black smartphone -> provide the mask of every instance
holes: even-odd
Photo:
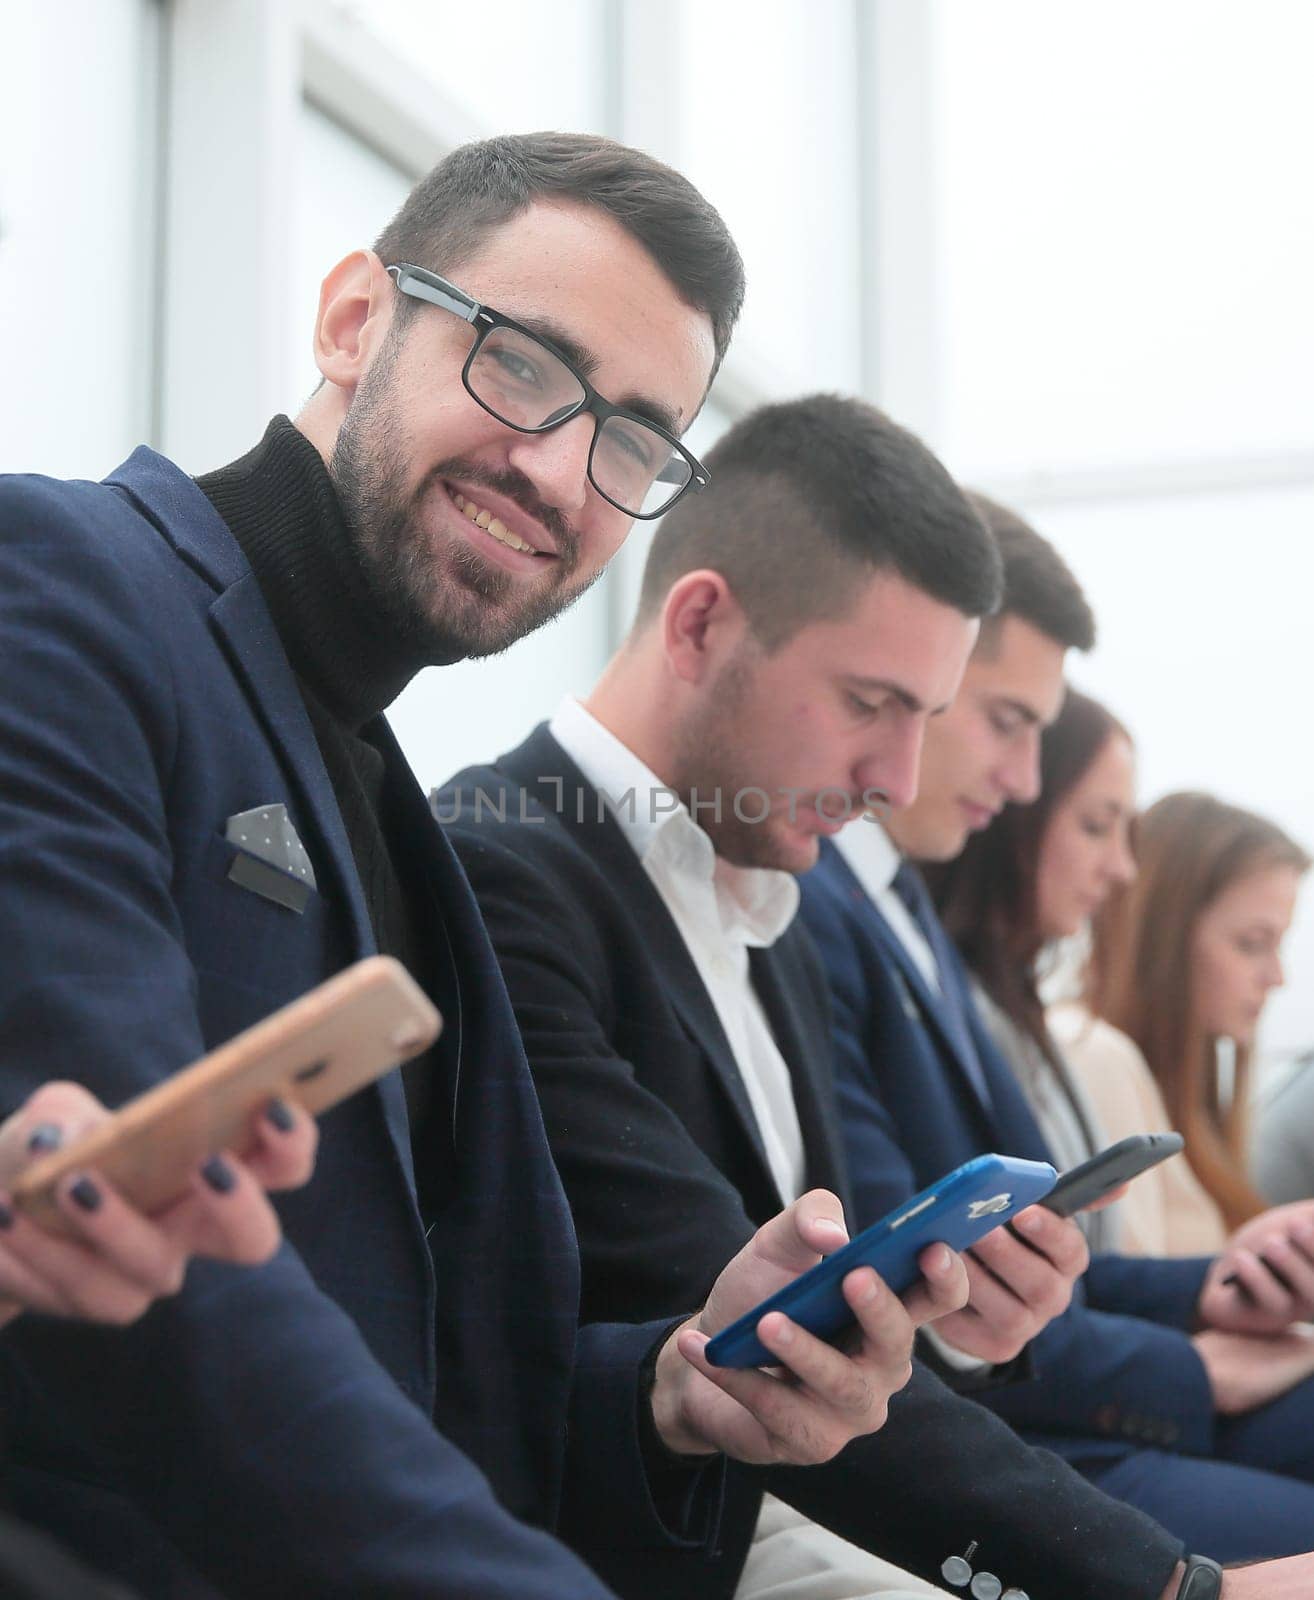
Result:
[[[1068,1217],[1092,1204],[1107,1193],[1182,1150],[1184,1141],[1180,1133],[1134,1135],[1123,1139],[1063,1174],[1054,1187],[1039,1203],[1059,1216]]]

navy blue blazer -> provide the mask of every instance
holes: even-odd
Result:
[[[985,1074],[988,1100],[981,1095],[962,1062],[942,1005],[838,850],[826,842],[818,866],[803,879],[802,915],[822,955],[832,991],[836,1078],[858,1224],[865,1225],[960,1163],[990,1150],[1047,1161],[1052,1156],[1011,1070],[971,1006],[973,1041]],[[980,1394],[981,1402],[1061,1455],[1114,1455],[1146,1444],[1201,1456],[1213,1451],[1215,1416],[1209,1383],[1187,1334],[1208,1263],[1201,1260],[1164,1261],[1102,1255],[1093,1261],[1068,1311],[1053,1321],[1030,1345],[1031,1378]]]
[[[692,1499],[687,1539],[662,1525],[647,1489],[637,1430],[636,1372],[664,1325],[577,1327],[579,1271],[575,1239],[504,985],[464,875],[417,787],[412,801],[432,842],[423,868],[455,952],[459,978],[460,1089],[440,1158],[456,1170],[438,1282],[417,1209],[406,1110],[398,1072],[328,1114],[313,1182],[278,1202],[287,1239],[274,1260],[258,1270],[195,1263],[183,1292],[125,1331],[22,1318],[0,1340],[0,1405],[18,1507],[96,1563],[161,1596],[208,1594],[208,1582],[245,1597],[603,1597],[607,1591],[562,1545],[508,1515],[559,1528],[571,1541],[699,1549],[713,1536],[720,1467],[706,1471]],[[189,478],[151,451],[141,449],[103,485],[0,478],[0,1098],[9,1109],[46,1078],[73,1076],[114,1106],[375,948],[347,838],[297,686],[250,568],[227,528]],[[232,883],[225,819],[265,802],[285,803],[319,885],[301,915]]]

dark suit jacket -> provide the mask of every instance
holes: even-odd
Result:
[[[18,1510],[152,1595],[202,1593],[196,1571],[241,1596],[600,1597],[604,1590],[564,1548],[506,1512],[620,1545],[670,1547],[650,1500],[637,1436],[636,1373],[659,1328],[577,1328],[578,1260],[570,1222],[501,977],[461,869],[409,778],[418,829],[432,840],[420,870],[440,908],[460,977],[460,1088],[439,1159],[455,1166],[438,1282],[416,1206],[406,1108],[397,1072],[328,1114],[312,1184],[279,1202],[287,1242],[261,1270],[194,1264],[184,1292],[123,1332],[22,1318],[0,1340],[0,1392]],[[374,948],[348,841],[295,681],[248,563],[200,490],[170,463],[143,449],[103,485],[0,479],[0,930],[0,1093],[9,1108],[51,1076],[75,1076],[112,1105],[143,1089]],[[319,888],[300,915],[232,883],[224,820],[263,802],[284,802],[314,866]],[[692,1549],[713,1532],[706,1494],[691,1506]]]
[[[619,827],[554,739],[542,728],[494,766],[461,772],[433,800],[470,878],[505,975],[580,1238],[585,1316],[658,1317],[704,1297],[725,1263],[779,1206],[740,1077],[709,998],[669,912]],[[1178,1543],[1138,1513],[1106,1499],[1053,1457],[1027,1448],[986,1410],[952,1393],[919,1366],[881,1434],[857,1442],[823,1468],[765,1470],[731,1465],[719,1561],[698,1592],[713,1597],[732,1593],[763,1489],[769,1487],[818,1522],[937,1582],[941,1561],[978,1539],[981,1564],[1036,1596],[1157,1598],[1179,1553]],[[831,1089],[825,997],[812,944],[797,923],[769,950],[751,954],[752,979],[792,1074],[811,1183],[846,1191]],[[609,1566],[611,1581],[627,1593],[627,1573]]]
[[[22,1525],[0,1511],[0,1594],[7,1600],[141,1600],[140,1596],[129,1591],[116,1582],[101,1578],[70,1556],[47,1536]]]
[[[1012,1073],[972,1006],[973,1042],[985,1073],[988,1098],[981,1096],[960,1059],[941,1006],[903,945],[837,850],[826,844],[819,864],[803,881],[803,916],[824,958],[833,999],[836,1077],[859,1222],[869,1222],[961,1162],[992,1149],[1040,1160],[1051,1154]],[[985,1393],[984,1403],[1064,1455],[1118,1454],[1145,1445],[1207,1456],[1215,1438],[1210,1385],[1187,1334],[1208,1262],[1199,1260],[1163,1261],[1109,1256],[1096,1258],[1070,1308],[1031,1342],[1031,1380]],[[961,982],[967,976],[950,948]]]

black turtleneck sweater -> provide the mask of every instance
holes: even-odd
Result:
[[[278,416],[253,451],[232,464],[196,480],[249,559],[299,684],[345,827],[379,952],[397,957],[427,989],[447,1024],[437,1047],[403,1069],[422,1216],[428,1227],[440,1203],[450,1165],[436,1156],[450,1146],[451,1096],[457,1056],[457,981],[437,905],[422,877],[423,843],[415,837],[414,808],[401,803],[401,785],[412,781],[379,740],[381,714],[424,662],[367,580],[327,470],[317,450],[285,417]]]
[[[420,1208],[441,1282],[445,1256],[459,1254],[443,1205],[454,1192],[453,1117],[459,1042],[459,990],[455,965],[436,902],[423,883],[423,842],[415,839],[416,809],[401,802],[401,784],[414,782],[378,743],[381,713],[425,662],[367,580],[331,480],[317,451],[286,417],[278,416],[256,448],[235,463],[196,480],[249,559],[300,687],[348,835],[378,948],[402,961],[428,991],[447,1023],[435,1048],[403,1069]],[[669,1453],[658,1436],[648,1404],[639,1399],[640,1442],[652,1491],[673,1526],[681,1521],[692,1465]],[[649,1392],[665,1329],[640,1374],[639,1397]],[[436,826],[422,807],[419,826]],[[440,1345],[444,1301],[439,1297]]]

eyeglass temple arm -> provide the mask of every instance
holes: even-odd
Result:
[[[427,275],[421,275],[420,271],[405,264],[389,265],[386,270],[393,278],[401,292],[432,303],[457,315],[468,322],[474,323],[480,309],[479,303],[455,288]]]
[[[702,470],[694,470],[688,480],[682,476],[689,465],[683,457],[676,455],[658,472],[655,482],[679,484],[687,482],[690,487],[703,488],[710,480]]]

